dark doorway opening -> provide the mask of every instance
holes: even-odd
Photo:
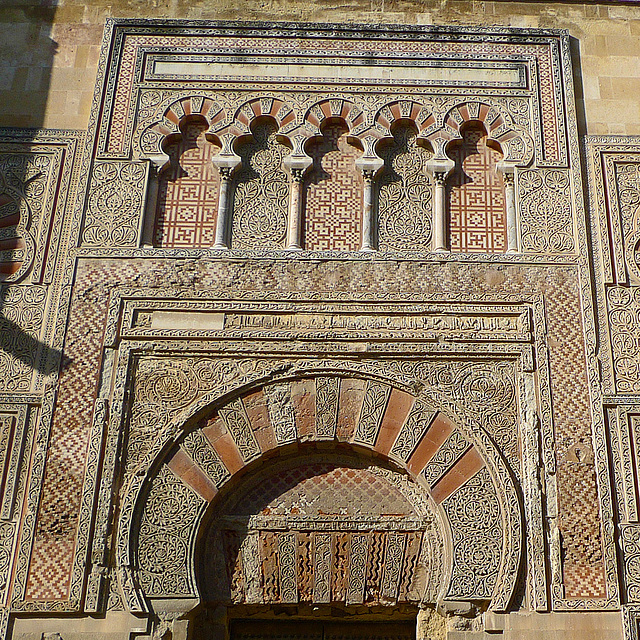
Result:
[[[400,621],[394,622],[373,622],[362,623],[358,622],[298,621],[238,621],[231,622],[230,629],[230,640],[415,640],[415,622]]]

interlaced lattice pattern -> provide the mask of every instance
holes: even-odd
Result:
[[[452,251],[467,252],[503,252],[506,248],[506,218],[504,192],[499,178],[495,171],[495,163],[501,158],[501,154],[487,146],[484,131],[479,127],[471,127],[464,130],[462,143],[455,146],[451,154],[456,164],[454,171],[449,180],[450,247]]]
[[[182,140],[176,143],[170,148],[171,166],[160,175],[157,216],[154,237],[154,244],[159,247],[187,247],[200,248],[210,247],[214,245],[219,188],[219,177],[210,160],[217,152],[219,148],[205,138],[204,132],[207,128],[204,123],[194,122],[185,127]]]
[[[361,213],[363,198],[363,179],[361,173],[354,164],[359,152],[346,141],[346,128],[340,124],[330,124],[325,129],[322,141],[311,147],[310,152],[314,165],[306,185],[305,230],[305,248],[309,250],[337,250],[354,251],[360,249],[361,239]]]

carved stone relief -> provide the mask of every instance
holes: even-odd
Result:
[[[253,141],[238,146],[238,153],[242,159],[242,166],[235,175],[232,211],[232,247],[236,249],[280,249],[284,248],[287,225],[289,194],[289,179],[283,167],[283,160],[290,150],[276,139],[276,127],[270,122],[256,124],[253,130]]]
[[[374,30],[332,39],[320,28],[274,27],[276,37],[215,24],[172,34],[159,25],[109,24],[113,47],[104,49],[101,69],[103,111],[94,114],[90,179],[81,259],[109,258],[76,293],[86,304],[72,307],[68,351],[79,366],[59,385],[61,396],[80,404],[76,424],[58,411],[54,424],[41,512],[29,511],[15,601],[22,599],[28,569],[30,606],[79,609],[88,561],[87,610],[99,610],[98,586],[111,542],[90,541],[95,495],[99,495],[95,531],[110,531],[111,488],[123,484],[116,508],[122,523],[139,521],[141,540],[118,539],[119,587],[111,587],[111,609],[143,609],[136,599],[136,579],[145,593],[193,595],[198,587],[191,567],[192,533],[204,510],[237,481],[237,471],[258,463],[263,453],[314,442],[372,449],[418,482],[457,529],[447,594],[489,600],[495,611],[508,608],[521,556],[522,509],[513,478],[521,477],[519,376],[535,370],[540,420],[531,430],[525,469],[539,469],[545,495],[530,487],[526,495],[545,502],[549,517],[528,549],[536,569],[536,606],[543,610],[549,572],[553,607],[612,607],[611,574],[605,601],[601,578],[590,600],[583,584],[564,601],[559,541],[553,518],[568,518],[567,532],[582,518],[580,501],[555,501],[555,433],[563,449],[589,434],[592,404],[595,453],[602,460],[587,265],[571,261],[587,246],[580,215],[581,198],[567,38],[556,33],[456,32],[437,39],[426,30],[406,29],[396,43]],[[363,196],[355,155],[386,147],[398,120],[411,120],[417,130],[385,158],[396,182],[379,179],[379,243],[384,252],[429,252],[433,186],[423,170],[428,155],[457,138],[465,123],[483,117],[490,137],[516,167],[522,247],[530,263],[518,265],[521,256],[457,257],[406,256],[397,262],[338,252],[359,249],[361,229],[351,225],[348,244],[334,243],[339,225],[318,227],[322,242],[300,260],[282,252],[292,202],[286,157],[303,162],[309,139],[344,121],[343,144],[361,148],[349,161],[350,182],[326,190],[350,195],[349,220],[360,220]],[[272,521],[239,537],[232,527],[216,542],[228,562],[230,600],[244,603],[275,602],[436,602],[438,585],[421,592],[425,576],[437,574],[438,535],[425,544],[426,526],[386,531],[380,518],[359,530],[347,516],[340,532],[300,527],[287,532]],[[245,158],[237,177],[231,252],[216,255],[205,241],[138,249],[149,171],[142,161],[160,157],[188,115],[202,117],[204,133]],[[250,90],[240,91],[227,80],[162,76],[162,64],[199,65],[193,53],[243,55],[248,41],[276,61],[318,52],[318,35],[348,71],[370,54],[383,62],[394,55],[408,80],[327,81],[327,99],[303,76],[252,77]],[[237,146],[265,114],[276,122],[266,177],[259,178],[263,151]],[[590,526],[602,518],[605,539],[609,527],[606,482],[588,515]],[[56,504],[64,494],[65,536],[45,540]],[[166,528],[153,518],[164,510],[163,499],[184,501],[184,518],[170,517]],[[114,285],[126,282],[132,298],[145,286],[145,307],[119,298]],[[460,488],[448,485],[463,463],[479,466]],[[441,301],[439,311],[427,312],[415,303],[417,291]],[[619,175],[629,212],[634,207],[633,175]],[[192,321],[194,314],[207,325],[204,329],[171,324],[178,315]],[[298,291],[310,292],[314,304],[286,307]],[[364,292],[388,303],[382,311],[359,303]],[[267,231],[249,220],[267,202]],[[563,548],[579,568],[580,539]],[[483,74],[502,78],[502,86],[473,84]],[[221,312],[216,296],[223,290],[237,295]],[[239,301],[260,296],[267,289],[275,296],[244,308]],[[446,87],[432,75],[441,67],[456,81]],[[237,259],[282,257],[272,266]],[[427,449],[436,424],[447,435]],[[596,488],[593,464],[580,480]],[[146,55],[145,77],[131,61]],[[141,488],[154,460],[160,472]],[[122,453],[125,476],[112,479]],[[343,310],[326,302],[338,290]],[[69,454],[71,470],[59,464],[61,451]],[[412,75],[418,53],[427,63]],[[535,329],[524,328],[528,314],[535,315]],[[31,556],[29,532],[39,531]],[[476,528],[470,522],[486,514],[487,522]],[[501,531],[495,528],[495,508],[500,509]],[[607,548],[596,564],[610,562]],[[489,552],[479,561],[477,549],[486,546]],[[173,456],[161,466],[163,448]],[[447,425],[446,416],[459,418],[460,424]],[[547,572],[545,546],[554,566]],[[92,392],[99,387],[93,418]],[[478,561],[473,577],[464,569]],[[541,505],[527,506],[532,518]],[[118,450],[121,432],[127,449]],[[618,343],[630,340],[624,329]]]
[[[251,489],[226,501],[210,528],[200,569],[204,600],[273,604],[302,602],[380,605],[388,606],[405,601],[419,602],[426,591],[433,592],[443,575],[442,557],[444,541],[436,525],[437,516],[420,497],[421,490],[405,476],[396,472],[330,454],[313,462],[313,455],[298,466],[272,472]],[[219,561],[215,554],[223,547],[227,581],[221,584],[213,568]],[[241,538],[240,547],[225,546],[224,541],[234,533]],[[337,559],[342,549],[345,554],[343,563]],[[231,589],[234,584],[243,585],[242,589]],[[277,566],[277,575],[269,574]],[[276,589],[266,588],[271,584],[277,585]],[[228,554],[238,553],[237,559]]]
[[[401,125],[393,129],[393,143],[382,145],[378,153],[385,163],[378,181],[378,250],[416,250],[429,251],[431,247],[432,187],[426,172],[426,163],[432,155],[429,150],[418,144],[416,134],[409,125]]]
[[[640,393],[640,341],[638,337],[638,323],[640,319],[640,287],[612,287],[607,287],[607,304],[611,336],[611,345],[616,386],[617,390],[621,393]]]
[[[82,238],[82,246],[121,247],[136,247],[140,240],[140,228],[144,211],[146,186],[147,186],[149,166],[138,162],[112,161],[96,163],[94,167],[85,216]]]
[[[524,170],[518,174],[518,183],[521,242],[523,253],[548,253],[571,252],[575,250],[574,227],[571,198],[571,189],[569,172],[558,169],[552,170]]]
[[[41,368],[40,361],[46,348],[40,343],[47,293],[46,286],[31,286],[15,285],[2,287],[0,291],[0,306],[2,313],[0,317],[0,390],[7,392],[30,392],[35,369]]]
[[[437,593],[445,593],[444,575],[449,575],[448,597],[492,600],[498,611],[509,604],[521,550],[519,505],[507,478],[498,481],[499,458],[482,458],[492,445],[465,432],[404,391],[392,388],[372,438],[373,449],[406,467],[416,479],[432,460],[449,460],[436,475],[431,474],[431,497],[406,476],[382,475],[399,489],[381,489],[381,496],[371,498],[375,474],[381,473],[365,466],[327,467],[326,455],[319,458],[320,467],[304,467],[314,449],[308,453],[303,466],[268,481],[253,479],[254,497],[241,498],[236,491],[229,494],[234,507],[213,512],[219,520],[208,535],[205,575],[218,575],[219,553],[223,553],[228,579],[226,586],[217,580],[200,588],[217,601],[291,603],[319,598],[345,604],[368,602],[393,603],[403,600],[433,602]],[[144,580],[146,597],[196,596],[192,564],[183,561],[197,533],[200,515],[189,515],[175,522],[162,518],[164,500],[174,500],[175,489],[164,490],[168,477],[172,488],[179,477],[195,496],[193,514],[199,514],[226,486],[241,467],[277,445],[276,424],[270,424],[270,416],[279,417],[279,412],[259,407],[255,390],[223,405],[211,417],[201,421],[200,440],[208,454],[194,456],[194,430],[178,440],[180,449],[169,457],[161,475],[152,480],[135,546],[135,554],[145,553],[144,574],[162,575],[162,582]],[[277,384],[276,394],[265,388],[261,395],[269,405],[289,396],[298,440],[312,434],[310,442],[337,441],[337,430],[346,414],[340,408],[342,389],[359,389],[359,400],[350,400],[351,409],[368,421],[362,411],[368,386],[350,384],[348,378],[322,376]],[[444,516],[458,533],[453,540],[453,573],[439,565],[446,528],[429,524]],[[165,556],[168,537],[180,541],[179,566],[153,569],[154,557]],[[423,505],[418,512],[384,504],[398,490],[397,500]],[[436,445],[443,429],[459,434],[462,447],[450,448],[451,438]],[[348,442],[364,431],[356,421],[340,436]],[[145,523],[163,521],[161,538]],[[492,551],[487,564],[483,554],[488,540]],[[307,407],[315,395],[315,412],[309,416]],[[262,566],[263,575],[258,584],[252,576]],[[420,433],[410,425],[422,421]],[[469,570],[479,562],[483,569]],[[349,511],[357,504],[359,513]],[[309,569],[300,574],[300,565]]]
[[[47,199],[50,195],[47,189],[55,163],[50,155],[12,154],[0,154],[0,279],[18,280],[29,268],[34,260],[38,228],[46,211]]]

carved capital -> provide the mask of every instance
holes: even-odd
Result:
[[[443,186],[446,182],[448,176],[448,172],[435,172],[437,173],[433,173],[433,179],[435,184],[439,186]]]

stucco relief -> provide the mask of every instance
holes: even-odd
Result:
[[[254,603],[314,601],[314,595],[344,604],[407,601],[435,603],[438,598],[487,599],[497,611],[509,605],[520,563],[522,518],[517,490],[502,469],[503,464],[481,432],[470,434],[420,399],[391,385],[387,403],[376,424],[372,449],[390,460],[388,471],[368,467],[356,457],[346,462],[328,450],[319,454],[313,444],[326,440],[326,415],[334,415],[335,425],[327,443],[355,443],[368,389],[366,380],[319,375],[275,384],[288,385],[297,441],[311,447],[301,462],[292,461],[282,480],[268,480],[270,471],[263,471],[262,490],[271,481],[275,498],[295,478],[318,478],[293,491],[303,502],[286,508],[283,496],[270,507],[250,507],[256,498],[224,498],[235,475],[255,457],[245,452],[248,437],[260,457],[278,447],[270,406],[274,395],[267,384],[221,406],[178,439],[157,476],[153,477],[143,499],[140,525],[121,534],[131,547],[120,546],[120,567],[139,566],[138,581],[146,598],[201,596],[213,601]],[[368,489],[378,476],[389,479],[409,500],[423,505],[417,510],[409,509],[404,520],[379,514],[382,497],[365,510]],[[288,553],[309,553],[318,544],[322,547],[325,534],[331,534],[330,559],[307,557],[311,567],[318,561],[317,573],[301,574],[295,569],[289,578],[284,567]],[[345,480],[340,486],[363,505],[362,514],[350,514],[337,493],[328,491],[336,473],[346,478],[364,476],[350,484]],[[197,550],[194,546],[208,504],[212,505],[204,522],[218,521],[208,535],[202,569],[196,569]],[[426,419],[424,436],[407,443],[402,425],[421,413]],[[165,501],[193,505],[172,519],[163,512]],[[327,382],[335,384],[335,414],[325,406]],[[260,585],[251,583],[252,567],[264,566]],[[464,446],[447,451],[449,439],[458,432]],[[154,559],[165,557],[169,548],[171,557],[181,558],[170,566]],[[196,455],[190,443],[199,432],[200,452]],[[212,575],[227,575],[229,582],[212,581]],[[316,454],[320,468],[305,467]],[[228,507],[214,507],[218,493]],[[120,526],[130,528],[126,508]],[[328,562],[329,576],[322,579],[324,562]],[[344,568],[340,563],[341,544],[345,550]],[[399,508],[389,506],[387,511],[397,513]],[[271,575],[268,566],[280,567]],[[442,461],[433,467],[440,451]],[[440,565],[444,556],[451,564]],[[384,495],[394,494],[381,486]],[[375,565],[388,557],[385,565]]]

